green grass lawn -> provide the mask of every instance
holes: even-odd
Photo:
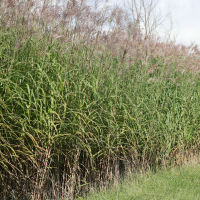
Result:
[[[126,178],[121,184],[116,187],[112,188],[107,191],[103,191],[98,193],[92,193],[88,195],[87,200],[95,200],[99,199],[104,200],[102,199],[109,200],[134,200],[132,199],[143,200],[141,199],[149,200],[153,199],[160,200],[169,199],[169,200],[173,199],[182,200],[189,200],[200,199],[200,167],[199,163],[194,165],[186,165],[180,168],[177,167],[166,170],[161,170],[156,173],[149,172],[144,175],[138,174],[133,177]]]

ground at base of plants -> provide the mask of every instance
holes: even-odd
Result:
[[[87,200],[118,200],[138,200],[136,199],[145,200],[162,200],[183,200],[200,199],[200,191],[199,187],[200,183],[200,164],[188,164],[181,167],[175,167],[170,169],[164,170],[160,170],[159,172],[155,173],[138,174],[132,177],[127,178],[120,184],[116,187],[113,187],[107,191],[102,191],[98,193],[92,193],[87,196]]]

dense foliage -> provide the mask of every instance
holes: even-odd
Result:
[[[98,34],[91,40],[92,36],[85,38],[87,29],[81,31],[81,35],[78,39],[74,40],[79,32],[61,27],[49,32],[44,28],[45,20],[41,23],[37,17],[37,13],[32,11],[34,5],[25,6],[29,1],[22,4],[6,4],[0,3],[5,12],[1,15],[0,32],[0,155],[0,197],[23,199],[72,198],[87,192],[90,186],[108,187],[110,181],[119,178],[122,173],[129,170],[134,171],[139,168],[155,167],[159,165],[169,165],[175,162],[180,162],[188,152],[193,153],[199,149],[200,111],[200,100],[198,70],[198,63],[197,50],[190,54],[191,47],[178,46],[173,43],[164,43],[152,37],[145,40],[135,27],[133,37],[128,39],[124,32],[119,29],[109,33]],[[17,8],[29,8],[27,16],[22,16],[17,13]],[[48,19],[47,4],[40,14]],[[31,12],[36,18],[28,16]],[[13,11],[13,16],[7,13]],[[17,23],[15,17],[19,18]]]

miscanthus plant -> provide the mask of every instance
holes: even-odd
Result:
[[[138,32],[137,27],[126,23],[123,27],[123,20],[127,20],[127,16],[119,9],[96,11],[92,11],[84,2],[70,1],[60,5],[34,1],[22,1],[1,1],[0,6],[1,11],[0,36],[0,182],[0,195],[2,199],[72,199],[87,192],[90,187],[108,187],[111,181],[117,182],[120,176],[126,172],[173,164],[179,164],[192,153],[198,153],[199,143],[200,98],[199,91],[200,82],[198,77],[199,53],[196,46],[185,47],[174,43],[165,43],[155,37],[143,38],[142,33]],[[113,28],[107,33],[101,28],[109,22],[114,23]],[[125,34],[128,26],[130,35]]]

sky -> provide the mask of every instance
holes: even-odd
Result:
[[[200,0],[159,0],[159,5],[162,11],[165,11],[165,8],[169,6],[172,10],[172,16],[175,26],[177,36],[176,40],[180,43],[186,44],[186,45],[191,43],[191,41],[196,42],[196,44],[200,45],[200,22],[199,24],[200,16]]]
[[[175,36],[176,43],[182,43],[180,44],[190,45],[192,41],[193,42],[200,46],[200,0],[159,0],[159,2],[157,6],[158,11],[159,11],[159,9],[164,16],[167,12],[167,11],[171,10],[171,14],[174,28],[173,29],[172,36],[172,40]],[[100,1],[103,5],[106,1],[111,6],[115,4],[116,3],[119,5],[123,6],[123,4],[124,0],[100,0]],[[165,28],[169,28],[169,20],[167,23],[167,20],[164,24]],[[164,32],[158,29],[159,34],[163,37],[164,37]]]

